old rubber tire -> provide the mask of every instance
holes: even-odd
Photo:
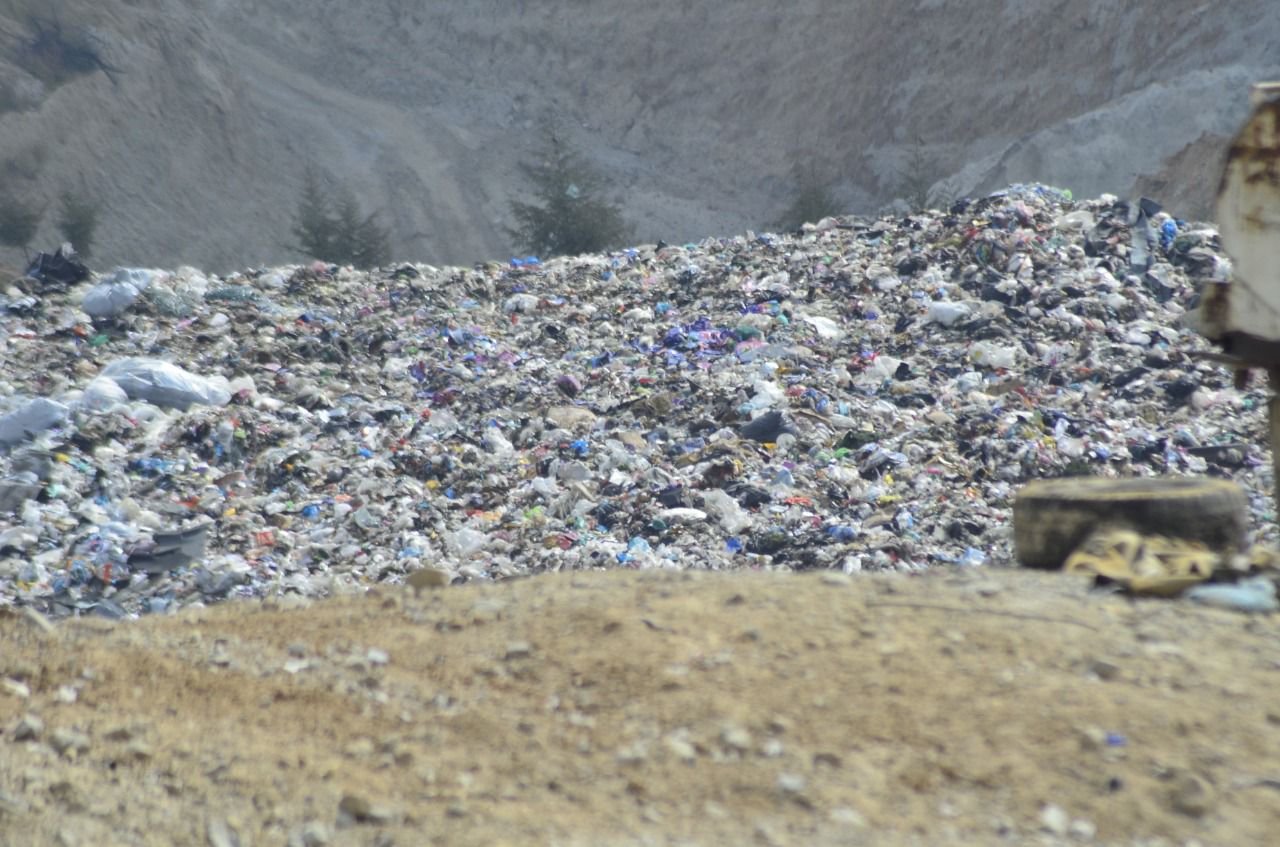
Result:
[[[1186,477],[1115,479],[1082,477],[1032,481],[1021,489],[1013,506],[1014,538],[1017,559],[1026,567],[1060,569],[1069,554],[1096,528],[1111,526],[1134,530],[1143,534],[1168,536],[1204,542],[1212,550],[1231,553],[1245,548],[1248,510],[1246,496],[1241,486],[1226,480]]]

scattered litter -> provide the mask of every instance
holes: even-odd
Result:
[[[11,445],[21,443],[54,426],[65,419],[69,411],[68,407],[57,401],[43,397],[38,397],[29,401],[0,418],[0,445]]]
[[[230,401],[230,394],[226,389],[226,380],[220,377],[207,378],[199,376],[169,362],[143,358],[128,358],[111,363],[102,372],[102,376],[111,379],[131,398],[145,400],[157,405],[186,411],[192,404],[224,405]]]
[[[162,276],[161,272],[138,269],[120,269],[103,278],[86,293],[81,301],[80,307],[86,314],[96,318],[116,317],[130,308],[157,276]]]
[[[1216,230],[1111,197],[1079,202],[1049,186],[1015,186],[942,212],[870,219],[848,217],[792,235],[752,233],[680,246],[648,245],[607,255],[361,272],[320,263],[215,276],[192,269],[119,271],[73,283],[46,260],[43,284],[7,288],[0,308],[0,603],[29,604],[51,619],[73,615],[136,616],[237,596],[324,595],[387,582],[429,588],[543,572],[595,568],[893,570],[1011,564],[1011,507],[1018,485],[1042,477],[1218,475],[1243,486],[1253,524],[1274,538],[1263,385],[1240,389],[1184,320],[1204,283],[1224,274]]]
[[[80,261],[71,244],[63,243],[54,254],[38,253],[29,264],[25,272],[25,277],[38,283],[41,293],[60,290],[79,283],[88,278],[91,272],[87,266]]]
[[[1258,576],[1232,584],[1221,584],[1203,585],[1193,588],[1187,592],[1187,597],[1192,601],[1211,606],[1249,613],[1266,613],[1280,610],[1280,604],[1277,600],[1276,584],[1272,578],[1265,576]]]

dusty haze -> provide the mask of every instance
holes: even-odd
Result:
[[[685,240],[766,226],[788,204],[794,165],[808,163],[835,184],[837,197],[852,211],[875,211],[903,194],[903,173],[913,152],[924,179],[957,192],[991,190],[1013,181],[1041,180],[1084,194],[1152,192],[1178,215],[1208,215],[1223,140],[1245,116],[1249,82],[1280,75],[1280,18],[1271,2],[942,2],[938,0],[799,0],[794,3],[584,0],[426,4],[409,0],[215,0],[194,4],[171,0],[10,0],[0,3],[0,79],[9,80],[18,104],[0,115],[0,158],[7,186],[50,197],[70,187],[102,197],[108,212],[99,229],[95,264],[196,265],[217,271],[301,259],[288,248],[290,221],[307,161],[339,174],[370,208],[382,209],[397,258],[464,264],[512,255],[510,200],[527,189],[515,165],[536,150],[540,122],[554,119],[613,181],[639,240]],[[25,71],[17,47],[31,32],[33,11],[89,38],[115,73],[94,72],[51,90]],[[50,213],[33,247],[57,241]]]

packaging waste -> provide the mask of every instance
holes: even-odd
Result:
[[[835,218],[785,234],[752,232],[684,244],[647,244],[605,254],[442,267],[414,263],[368,272],[318,263],[217,275],[194,270],[116,272],[87,280],[103,297],[102,317],[85,313],[78,287],[7,298],[0,307],[0,604],[32,604],[51,616],[152,614],[236,597],[359,591],[430,569],[437,585],[594,568],[761,569],[867,571],[996,566],[1012,562],[1009,524],[1014,493],[1029,479],[1068,475],[1138,476],[1211,474],[1236,480],[1248,491],[1260,542],[1276,537],[1265,444],[1267,387],[1254,381],[1238,387],[1185,319],[1203,288],[1231,275],[1213,224],[1146,212],[1153,235],[1138,231],[1139,202],[1108,196],[1080,201],[1053,186],[1017,185],[937,212]],[[1147,250],[1147,271],[1135,272],[1135,243]]]

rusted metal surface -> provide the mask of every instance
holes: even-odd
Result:
[[[1267,366],[1280,365],[1280,83],[1267,83],[1253,87],[1253,112],[1230,148],[1218,195],[1217,216],[1223,245],[1235,264],[1230,284],[1207,284],[1202,294],[1202,327],[1205,335],[1224,344],[1229,353],[1252,364]]]
[[[1269,434],[1272,457],[1273,483],[1273,499],[1276,505],[1277,515],[1280,516],[1280,393],[1275,393],[1275,387],[1280,384],[1280,368],[1271,368],[1269,372],[1269,380],[1273,390],[1268,404],[1269,418]]]
[[[1251,97],[1253,109],[1249,119],[1230,147],[1218,195],[1217,216],[1222,243],[1234,264],[1231,282],[1206,284],[1202,293],[1201,332],[1221,345],[1228,356],[1243,364],[1237,367],[1237,385],[1247,381],[1246,366],[1266,367],[1272,392],[1269,404],[1269,423],[1277,514],[1280,514],[1280,82],[1255,85]]]

